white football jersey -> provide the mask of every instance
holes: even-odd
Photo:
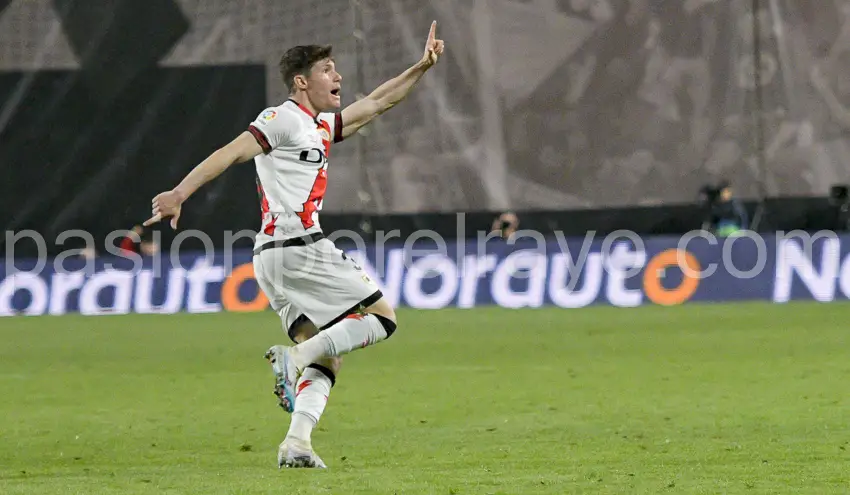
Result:
[[[272,240],[287,239],[321,231],[318,218],[326,191],[328,159],[332,142],[342,141],[342,121],[339,113],[322,113],[315,116],[305,107],[290,99],[279,106],[264,110],[248,129],[263,149],[263,153],[255,158],[258,192],[260,196],[262,215],[262,225],[256,239],[257,246]]]

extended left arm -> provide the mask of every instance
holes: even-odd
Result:
[[[437,62],[444,49],[444,42],[435,38],[436,22],[433,22],[430,30],[423,57],[420,61],[396,77],[382,84],[366,97],[352,104],[344,109],[341,114],[343,125],[342,134],[343,138],[348,137],[380,115],[394,106],[406,97],[425,73],[429,69]]]

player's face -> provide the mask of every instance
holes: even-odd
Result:
[[[309,99],[318,112],[323,112],[339,108],[341,105],[341,86],[342,76],[336,71],[334,61],[330,59],[326,59],[316,63],[312,69],[308,81],[307,91]]]

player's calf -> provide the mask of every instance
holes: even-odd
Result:
[[[305,323],[294,325],[289,331],[289,335],[295,344],[300,344],[319,334],[319,330],[310,320],[305,320]],[[342,363],[342,356],[327,356],[319,359],[314,363],[333,372],[334,377],[339,373]]]
[[[381,298],[378,302],[362,311],[348,315],[338,322],[324,329],[316,335],[293,348],[292,353],[292,358],[299,370],[303,369],[311,363],[323,358],[339,357],[354,350],[372,345],[387,339],[393,335],[397,327],[396,318],[394,311],[387,301]]]

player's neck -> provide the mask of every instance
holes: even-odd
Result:
[[[289,98],[298,104],[314,118],[319,113],[316,109],[312,104],[306,94],[306,93],[301,92],[290,96]]]

